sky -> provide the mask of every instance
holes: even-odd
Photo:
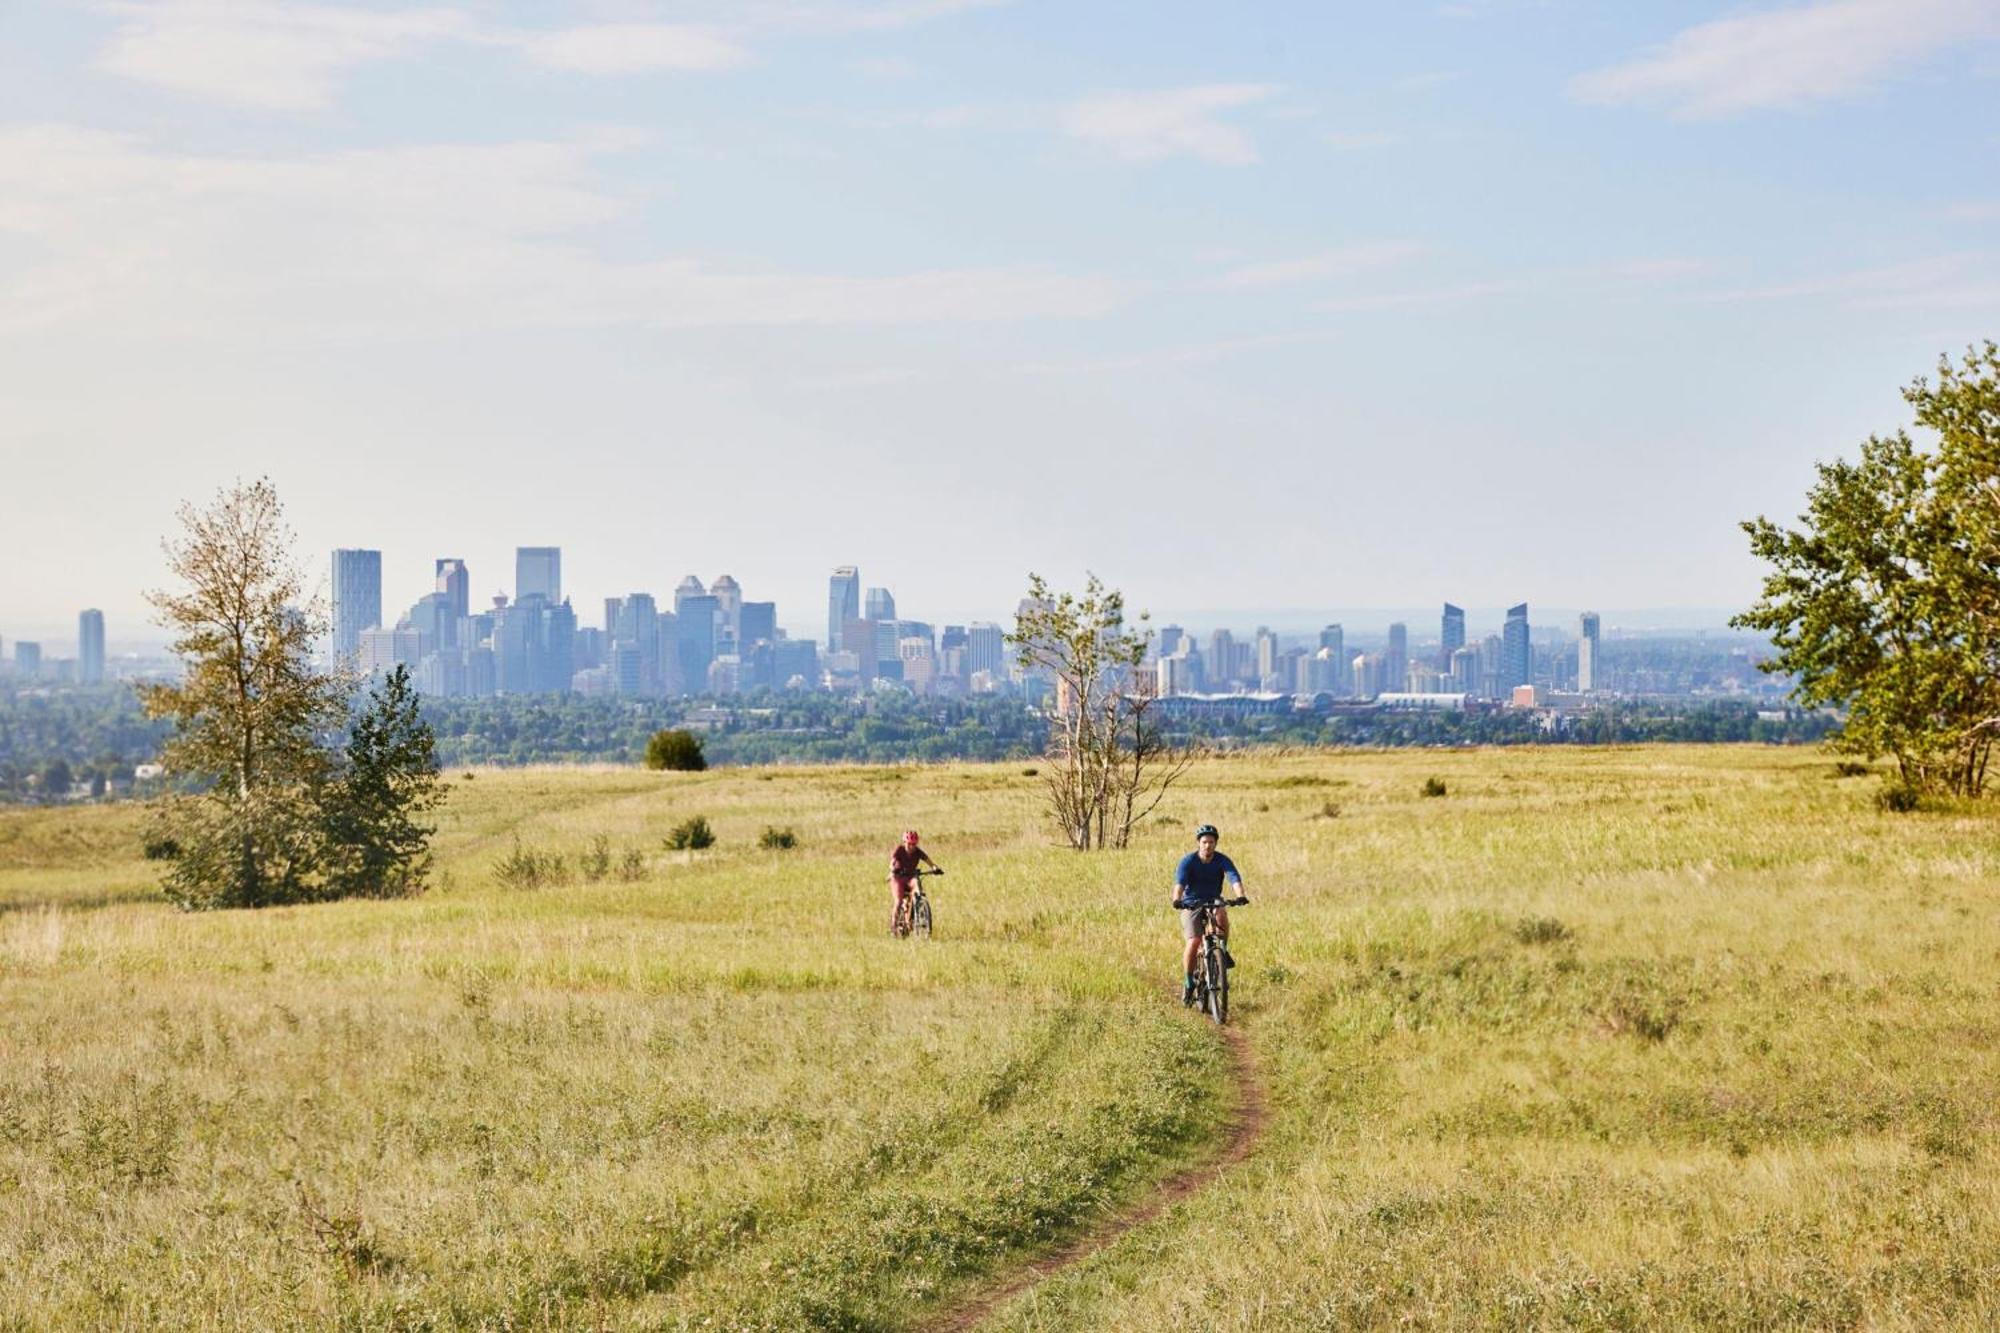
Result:
[[[113,643],[141,637],[178,506],[260,474],[275,482],[315,581],[336,545],[382,549],[387,612],[428,592],[436,556],[466,558],[476,599],[512,589],[514,546],[557,544],[581,623],[597,624],[602,597],[729,573],[797,634],[822,634],[827,572],[851,563],[916,620],[1005,619],[1035,570],[1068,587],[1094,572],[1164,619],[1202,608],[1311,617],[1317,607],[1741,607],[1759,587],[1738,521],[1797,514],[1814,466],[1909,421],[1899,389],[2000,326],[2000,0],[1284,3],[1047,0],[625,0],[542,5],[44,0],[0,7],[0,534],[0,636],[73,641],[76,609],[103,607]]]

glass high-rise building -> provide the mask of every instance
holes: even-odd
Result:
[[[1598,688],[1600,619],[1597,613],[1585,611],[1579,617],[1579,631],[1577,689],[1581,692],[1589,692]]]
[[[677,592],[676,621],[678,654],[683,678],[683,690],[688,693],[701,693],[707,689],[709,667],[716,658],[721,616],[720,603],[715,597],[706,594],[681,596]]]
[[[1382,692],[1398,693],[1407,690],[1408,662],[1408,634],[1406,624],[1398,622],[1388,625],[1388,640],[1382,668]]]
[[[469,572],[464,561],[458,558],[438,558],[435,563],[435,591],[447,597],[454,615],[463,618],[469,616]]]
[[[79,615],[79,632],[78,683],[85,685],[101,684],[105,676],[105,634],[103,613],[96,609],[85,609]]]
[[[1446,602],[1442,610],[1439,664],[1441,670],[1450,671],[1454,652],[1465,646],[1465,614],[1462,608]]]
[[[897,619],[895,598],[887,588],[869,588],[866,593],[864,618],[877,621],[891,621]]]
[[[1532,658],[1528,604],[1522,603],[1508,609],[1501,639],[1501,686],[1503,690],[1532,683]]]
[[[515,601],[519,602],[533,596],[539,596],[552,606],[562,602],[560,547],[518,547],[516,555],[516,576]]]
[[[828,648],[830,653],[841,651],[843,646],[843,629],[848,621],[861,618],[860,583],[857,567],[837,567],[829,579],[828,622]]]
[[[974,622],[968,629],[967,674],[982,671],[990,672],[997,677],[1005,675],[1006,650],[1005,631],[995,622]]]
[[[379,550],[342,548],[333,551],[331,584],[332,654],[336,661],[353,661],[359,653],[361,631],[381,626],[382,621],[381,554]]]

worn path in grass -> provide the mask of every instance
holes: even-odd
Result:
[[[1268,1117],[1265,1091],[1250,1044],[1239,1029],[1220,1028],[1229,1052],[1233,1081],[1238,1089],[1236,1110],[1224,1126],[1227,1133],[1220,1151],[1201,1164],[1170,1177],[1134,1207],[1109,1218],[1054,1251],[1001,1276],[925,1327],[932,1333],[969,1333],[1003,1306],[1047,1280],[1113,1246],[1127,1234],[1161,1216],[1167,1210],[1202,1189],[1250,1154],[1263,1134]]]

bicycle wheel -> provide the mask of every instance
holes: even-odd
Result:
[[[929,939],[932,933],[932,910],[927,897],[917,897],[911,907],[911,933],[917,937]]]
[[[1207,1011],[1216,1024],[1223,1025],[1227,1023],[1228,1005],[1228,974],[1220,944],[1212,944],[1204,952],[1204,966],[1207,995]]]

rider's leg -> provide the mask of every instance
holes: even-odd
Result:
[[[1183,910],[1182,917],[1184,939],[1183,962],[1184,983],[1183,990],[1184,1003],[1191,1002],[1194,990],[1196,961],[1200,946],[1199,933],[1194,924],[1195,912]]]
[[[1218,906],[1213,911],[1214,919],[1217,933],[1226,941],[1229,934],[1229,918],[1226,908]]]
[[[911,891],[911,882],[891,876],[892,892],[892,904],[890,924],[891,935],[898,934],[903,925],[905,907]]]

